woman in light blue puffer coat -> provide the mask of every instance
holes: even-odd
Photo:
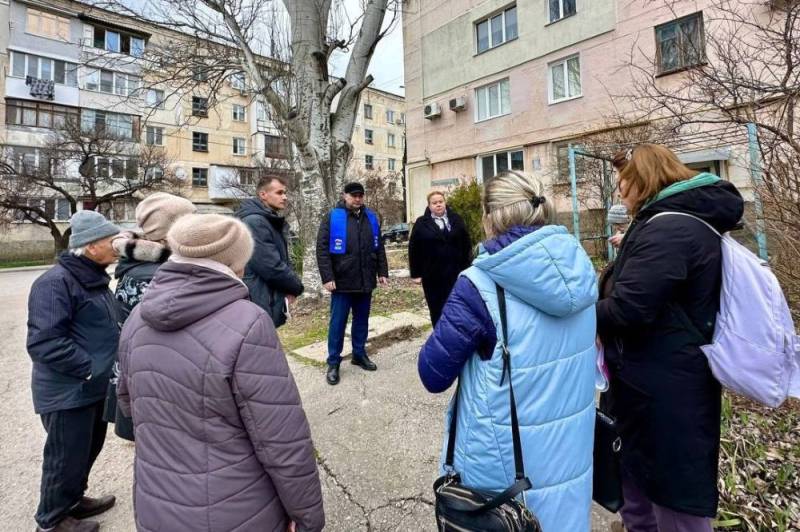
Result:
[[[585,251],[563,226],[550,225],[554,217],[552,202],[543,196],[543,186],[536,180],[518,172],[506,172],[491,179],[484,187],[484,224],[490,238],[481,245],[477,259],[459,278],[445,306],[440,321],[422,349],[418,362],[420,376],[425,387],[434,394],[447,390],[459,376],[461,384],[454,467],[466,486],[500,492],[514,483],[515,472],[510,421],[508,379],[502,379],[502,355],[497,336],[500,330],[495,282],[505,289],[513,384],[519,420],[525,471],[534,486],[523,494],[528,508],[537,516],[545,532],[581,532],[590,530],[596,353],[595,343],[597,286],[595,272]]]

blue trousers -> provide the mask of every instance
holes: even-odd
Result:
[[[371,304],[371,292],[363,293],[345,293],[333,292],[331,298],[330,318],[328,334],[328,356],[327,361],[328,365],[340,365],[348,316],[352,309],[352,320],[351,333],[353,357],[357,358],[366,355],[366,344],[368,333],[368,322]]]
[[[41,419],[47,434],[43,457],[40,499],[35,519],[41,528],[50,528],[56,526],[80,500],[87,488],[88,478],[95,460],[101,451],[105,440],[107,424],[103,419],[104,400],[84,407],[41,414]]]

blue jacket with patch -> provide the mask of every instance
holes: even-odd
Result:
[[[496,491],[504,490],[515,481],[507,378],[502,384],[502,357],[496,338],[500,329],[495,282],[505,288],[512,371],[526,472],[534,487],[525,493],[525,502],[539,519],[545,532],[582,532],[590,529],[596,349],[595,345],[597,285],[593,266],[580,244],[559,225],[536,228],[513,228],[507,234],[485,243],[472,266],[462,274],[443,311],[442,317],[420,353],[419,372],[424,385],[432,392],[444,391],[460,376],[461,390],[454,465],[466,486]],[[444,427],[449,426],[449,412]]]

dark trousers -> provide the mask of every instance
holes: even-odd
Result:
[[[42,414],[41,419],[47,434],[43,455],[40,501],[35,518],[40,528],[49,528],[57,525],[80,500],[86,490],[91,469],[104,444],[106,434],[107,424],[103,419],[104,402],[102,400],[94,404],[79,408]]]
[[[366,355],[366,344],[368,333],[368,322],[371,304],[371,292],[365,293],[343,293],[333,292],[331,299],[330,318],[328,336],[328,356],[327,361],[328,365],[340,365],[348,316],[352,309],[352,320],[351,333],[353,357],[357,358]]]
[[[428,306],[432,324],[434,328],[441,316],[443,308],[457,279],[457,275],[451,279],[447,278],[429,278],[423,277],[422,282],[423,290],[427,305]]]
[[[647,497],[638,487],[630,476],[623,469],[623,490],[624,504],[620,512],[626,531],[632,532],[713,532],[712,519],[678,512],[651,502]]]

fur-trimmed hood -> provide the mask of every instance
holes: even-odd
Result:
[[[112,241],[112,245],[121,258],[115,271],[115,277],[119,279],[136,267],[145,264],[151,269],[155,269],[169,258],[171,253],[166,244],[158,242],[147,240],[141,235],[130,231],[127,231],[122,233]]]

